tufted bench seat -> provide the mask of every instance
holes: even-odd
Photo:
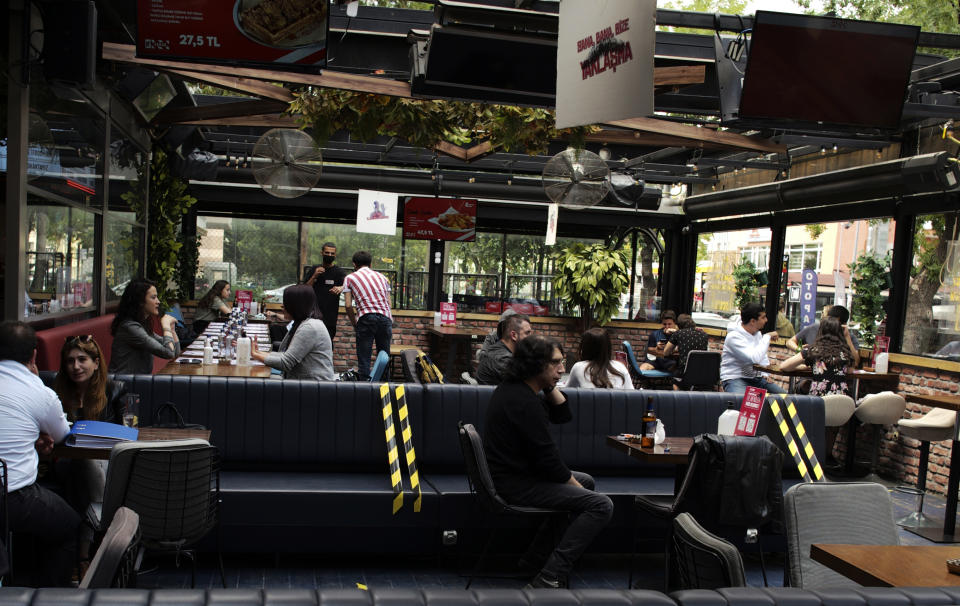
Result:
[[[401,451],[406,505],[394,516],[378,384],[344,382],[320,382],[239,378],[136,375],[123,377],[132,392],[141,394],[141,419],[153,419],[155,409],[168,401],[175,402],[187,422],[202,424],[211,430],[211,442],[221,449],[222,535],[226,551],[252,552],[368,553],[372,552],[436,553],[443,530],[456,530],[463,536],[486,532],[469,492],[456,431],[457,421],[471,422],[483,433],[487,404],[494,388],[490,386],[405,384],[407,402],[423,496],[421,513],[415,511]],[[696,392],[636,392],[566,389],[575,421],[551,429],[569,467],[595,474],[599,489],[613,497],[616,515],[598,549],[624,550],[623,533],[633,525],[632,502],[634,494],[671,494],[673,468],[645,465],[606,446],[604,436],[638,429],[648,395],[671,435],[688,436],[715,431],[717,419],[731,398],[728,394]],[[823,405],[820,397],[794,397],[816,453],[823,453]],[[761,423],[761,433],[774,427],[771,418]]]

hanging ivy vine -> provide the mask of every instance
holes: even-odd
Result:
[[[322,145],[338,130],[347,130],[355,138],[367,142],[378,136],[397,137],[419,147],[430,149],[443,141],[462,146],[488,141],[497,149],[509,152],[523,152],[533,155],[546,153],[551,140],[568,139],[574,146],[582,148],[587,135],[599,131],[598,126],[584,126],[556,130],[553,111],[539,108],[452,101],[403,98],[334,89],[308,87],[294,93],[295,99],[289,104],[288,113]]]

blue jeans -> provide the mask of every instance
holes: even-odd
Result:
[[[736,378],[722,381],[723,391],[730,393],[745,393],[747,386],[757,387],[765,390],[769,393],[787,393],[782,387],[763,378],[758,376],[754,378]]]
[[[366,381],[370,380],[371,360],[371,345],[375,342],[377,351],[389,351],[392,334],[392,321],[383,314],[364,314],[358,319],[356,327],[356,346],[358,365],[358,372],[361,380]]]

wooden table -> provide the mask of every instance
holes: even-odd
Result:
[[[960,558],[960,546],[847,545],[841,544],[812,544],[810,554],[812,559],[864,586],[897,587],[911,587],[960,586],[960,575],[949,573],[945,563],[947,559]]]
[[[155,441],[198,438],[209,441],[211,431],[204,429],[189,429],[145,427],[138,429],[138,441]],[[55,447],[51,456],[55,457],[81,459],[94,459],[109,460],[111,448],[87,448],[67,446],[62,444]]]
[[[642,448],[639,442],[631,442],[616,436],[607,436],[606,441],[608,446],[625,453],[629,456],[643,462],[652,463],[670,464],[674,465],[674,495],[678,492],[686,474],[689,461],[689,454],[693,446],[694,437],[667,437],[662,443],[651,448]]]
[[[938,543],[955,543],[960,542],[960,529],[956,525],[956,517],[958,501],[958,487],[960,487],[960,434],[957,433],[960,428],[955,426],[955,432],[953,437],[949,476],[943,527],[904,527],[908,531]],[[960,411],[960,396],[945,395],[904,394],[906,401],[923,405],[956,411]]]
[[[237,377],[250,377],[269,378],[271,374],[271,368],[261,364],[257,365],[213,364],[187,364],[176,362],[170,362],[154,374],[161,375],[204,376]]]
[[[859,382],[864,381],[869,382],[899,384],[900,375],[896,373],[878,373],[867,370],[854,369],[845,373],[846,377],[855,382],[853,398],[858,398]],[[795,382],[798,377],[809,378],[813,376],[812,371],[808,368],[804,368],[792,370],[784,370],[779,368],[779,366],[754,364],[753,368],[758,371],[771,374],[788,377],[790,382],[789,385],[789,390],[792,394],[795,389]]]
[[[447,350],[447,359],[444,371],[446,377],[445,382],[454,382],[456,354],[462,343],[466,345],[466,349],[469,357],[471,339],[476,336],[486,336],[488,331],[477,328],[446,326],[430,326],[427,330],[432,342],[431,352],[438,352],[441,341],[445,339],[449,340]]]

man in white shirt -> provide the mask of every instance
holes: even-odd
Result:
[[[29,582],[38,586],[70,586],[81,519],[64,499],[36,483],[39,458],[38,452],[46,454],[69,433],[69,427],[58,396],[40,381],[36,365],[37,345],[36,334],[30,326],[21,322],[7,321],[0,323],[0,458],[6,462],[8,469],[8,506],[9,524],[12,531],[34,536],[39,550],[37,565],[32,572],[37,576]],[[18,584],[26,584],[28,579],[18,579]]]
[[[744,393],[747,386],[759,387],[773,393],[786,393],[781,387],[767,380],[753,368],[754,364],[769,365],[768,350],[771,339],[779,338],[776,332],[761,334],[761,329],[767,324],[767,317],[763,307],[758,303],[752,302],[744,305],[740,312],[740,325],[728,327],[728,332],[724,341],[720,372],[720,376],[724,391],[734,393]]]

